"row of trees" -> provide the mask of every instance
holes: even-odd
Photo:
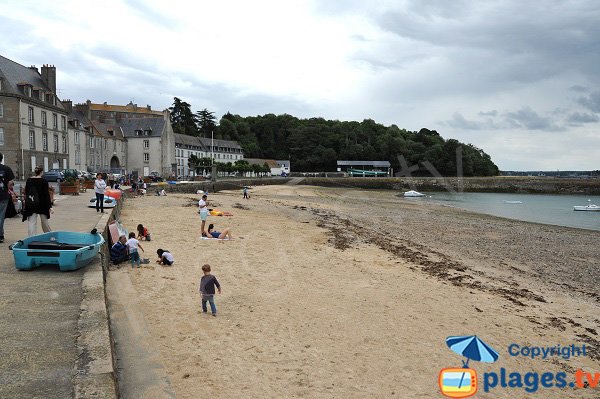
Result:
[[[190,104],[176,97],[175,96],[173,106],[169,108],[170,114],[170,122],[175,133],[185,134],[192,136],[198,136],[209,137],[216,127],[216,118],[213,112],[208,111],[206,108],[195,113],[192,112]]]
[[[444,139],[438,132],[424,128],[417,132],[402,129],[395,125],[385,126],[367,118],[361,122],[330,120],[319,118],[300,119],[290,115],[278,115],[270,114],[246,117],[226,113],[220,120],[218,126],[211,127],[216,138],[239,141],[244,150],[244,156],[248,158],[290,159],[295,171],[315,172],[320,171],[335,171],[337,167],[336,160],[388,160],[396,172],[401,170],[400,158],[404,158],[413,175],[429,175],[430,171],[424,165],[432,164],[439,173],[445,176],[456,175],[460,163],[465,176],[487,176],[500,174],[498,168],[483,150],[470,144],[464,144],[454,139]],[[186,134],[197,135],[210,125],[199,125],[198,130]]]
[[[225,163],[215,162],[218,172],[229,174],[235,173],[243,176],[253,172],[254,175],[261,176],[270,172],[270,167],[266,163],[262,165],[254,164],[250,165],[248,161],[244,160],[238,160],[233,163],[229,162]],[[211,158],[207,157],[200,158],[195,155],[191,155],[188,159],[188,166],[190,170],[194,170],[197,175],[205,175],[211,171]]]

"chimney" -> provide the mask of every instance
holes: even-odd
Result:
[[[41,77],[46,86],[50,89],[53,94],[56,94],[56,66],[44,64],[41,69]]]
[[[73,110],[73,105],[71,100],[64,100],[62,101],[61,101],[64,107],[67,111],[69,113],[71,113]]]
[[[34,71],[39,74],[39,72],[36,66],[34,65],[32,65],[28,68]]]

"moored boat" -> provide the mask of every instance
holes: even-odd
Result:
[[[404,193],[404,197],[424,197],[425,195],[425,194],[412,190],[411,190]]]
[[[588,205],[582,206],[574,206],[574,211],[600,211],[600,206],[593,204],[591,204],[591,200],[588,199]]]
[[[104,203],[103,207],[106,208],[114,208],[117,204],[117,200],[111,197],[105,196],[104,199]],[[97,207],[96,206],[96,198],[94,197],[88,202],[88,207],[93,208]]]

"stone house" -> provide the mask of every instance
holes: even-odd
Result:
[[[68,112],[56,95],[56,67],[49,65],[43,65],[40,72],[35,66],[25,67],[0,55],[0,150],[5,156],[4,163],[12,167],[16,175],[22,179],[29,177],[37,164],[43,166],[45,171],[53,168],[62,169],[70,168],[69,151],[69,133],[67,127]]]

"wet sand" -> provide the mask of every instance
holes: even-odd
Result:
[[[446,336],[477,334],[501,354],[497,364],[470,363],[479,373],[498,372],[502,366],[509,372],[567,372],[569,383],[576,368],[600,372],[598,293],[599,248],[599,232],[519,222],[396,198],[393,192],[294,186],[254,187],[249,201],[242,200],[241,191],[214,193],[209,198],[215,207],[234,213],[234,217],[209,217],[218,230],[230,226],[236,239],[227,243],[200,239],[196,194],[129,199],[120,218],[130,231],[140,222],[150,229],[154,241],[142,244],[153,263],[135,271],[126,266],[112,271],[131,278],[143,313],[178,398],[215,397],[306,397],[310,398],[367,397],[431,398],[440,396],[436,381],[440,368],[461,366],[462,358],[445,347]],[[588,357],[542,360],[508,356],[507,347],[513,343],[523,346],[588,345]],[[215,318],[200,313],[198,285],[203,263],[210,263],[224,290],[216,299],[219,315]],[[486,394],[481,386],[477,397],[515,397],[566,398],[597,397],[599,390],[543,389],[532,395],[522,389],[496,389]],[[160,267],[153,262],[158,247],[172,251],[176,261],[174,267]]]

